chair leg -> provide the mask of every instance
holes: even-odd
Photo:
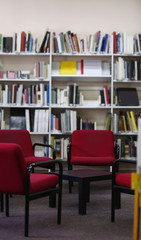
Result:
[[[3,201],[4,196],[1,192],[0,197],[1,208],[1,212],[5,211],[4,210],[4,206]]]
[[[116,191],[115,194],[115,200],[114,198],[115,205],[115,209],[120,209],[121,207],[121,193],[118,191]]]
[[[73,182],[71,181],[69,181],[69,193],[72,193]]]
[[[58,206],[57,219],[57,224],[61,224],[61,216],[62,202],[62,192],[60,191],[58,195]]]
[[[25,237],[28,237],[28,233],[29,223],[29,197],[27,196],[25,196],[25,226],[24,231]]]
[[[54,195],[50,195],[49,198],[49,207],[51,208],[55,208],[56,206],[56,194],[52,194]]]
[[[9,217],[9,194],[6,194],[6,216]]]
[[[112,190],[111,203],[111,222],[114,222],[115,220],[115,192],[113,188]]]

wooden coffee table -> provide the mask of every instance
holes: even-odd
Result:
[[[91,181],[95,181],[106,180],[112,179],[112,174],[111,172],[95,170],[93,169],[76,169],[78,170],[73,170],[63,171],[62,178],[64,180],[68,180],[74,182],[78,182],[79,186],[79,214],[81,215],[85,215],[86,213],[86,204],[89,200],[90,187],[89,186]]]

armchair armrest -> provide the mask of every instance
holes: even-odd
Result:
[[[119,164],[122,163],[135,164],[138,162],[136,160],[124,159],[119,159],[115,160],[115,162],[113,163],[112,170],[112,181],[114,184],[115,178],[116,173],[120,172],[119,171]]]
[[[30,164],[27,169],[26,174],[26,194],[30,193],[29,192],[30,180],[30,175],[33,171],[35,167],[39,166],[40,167],[47,167],[47,165],[51,165],[55,166],[53,165],[58,164],[59,168],[59,187],[62,188],[62,178],[63,168],[62,164],[60,160],[49,160],[51,161],[47,161],[35,163]],[[55,174],[54,171],[53,174]],[[49,172],[48,174],[50,174]]]
[[[33,146],[33,151],[35,151],[35,147],[37,146],[48,147],[52,149],[53,153],[53,159],[56,159],[56,151],[52,145],[40,143],[34,143]]]

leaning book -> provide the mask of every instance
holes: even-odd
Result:
[[[17,129],[26,129],[26,121],[25,116],[11,116],[10,119],[10,129],[14,129],[12,130]]]

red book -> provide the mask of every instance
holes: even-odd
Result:
[[[26,35],[24,31],[22,31],[21,36],[21,52],[25,51],[26,37]]]
[[[106,85],[104,85],[106,97],[106,101],[108,105],[109,103],[109,99],[108,90],[108,86]]]
[[[84,60],[82,58],[81,63],[81,74],[84,74]]]
[[[59,130],[59,120],[56,116],[55,122],[55,126],[56,130]]]
[[[116,38],[116,32],[113,32],[113,41],[114,53],[117,53]]]

